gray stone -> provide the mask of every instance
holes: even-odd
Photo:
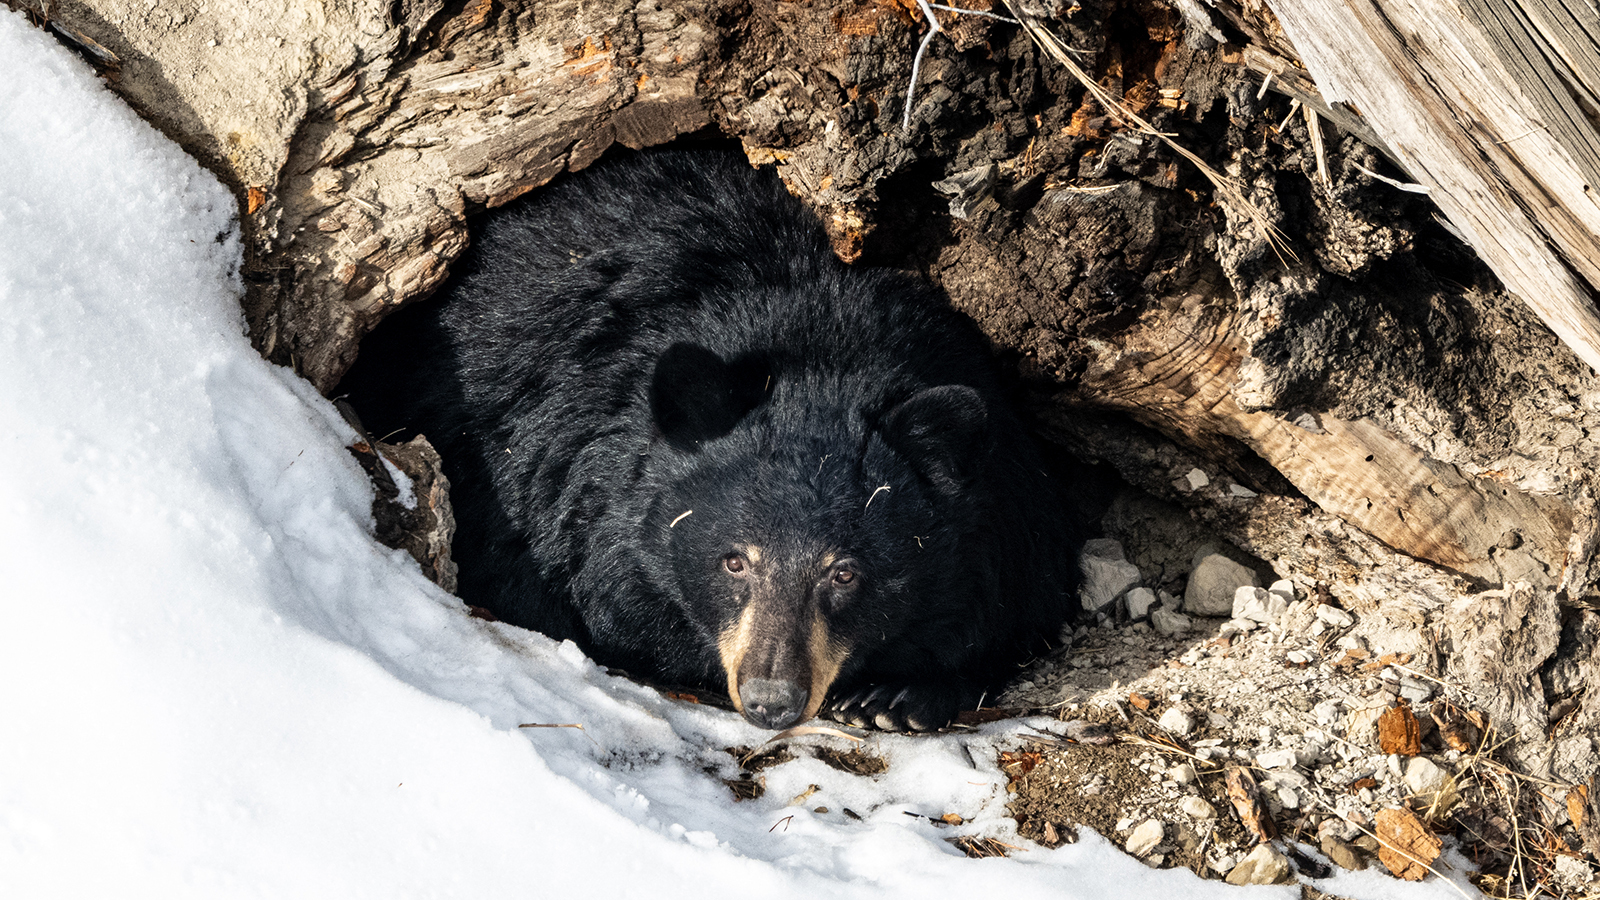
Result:
[[[1080,559],[1080,569],[1084,578],[1080,587],[1080,600],[1086,612],[1095,612],[1104,609],[1109,613],[1109,605],[1130,588],[1138,584],[1142,577],[1138,568],[1126,561],[1123,549],[1117,541],[1106,539],[1095,539],[1086,543]]]
[[[1189,617],[1163,607],[1157,607],[1150,612],[1151,624],[1158,633],[1165,635],[1174,635],[1186,632],[1192,625],[1192,621]]]
[[[1174,706],[1168,708],[1159,718],[1158,725],[1168,732],[1181,737],[1187,736],[1192,730],[1194,725],[1193,716],[1179,707]]]
[[[1160,843],[1165,833],[1164,824],[1158,820],[1150,819],[1133,828],[1125,845],[1125,850],[1130,854],[1137,857],[1144,857],[1156,848]]]
[[[1330,834],[1323,836],[1320,843],[1322,851],[1327,856],[1337,865],[1347,870],[1358,871],[1365,869],[1367,864],[1366,858],[1360,854],[1348,843]]]
[[[1232,885],[1263,884],[1278,884],[1288,882],[1292,876],[1289,861],[1283,854],[1270,844],[1263,843],[1256,846],[1228,873],[1225,880]]]
[[[1292,768],[1297,762],[1296,753],[1288,748],[1260,753],[1256,757],[1256,764],[1265,769]]]
[[[1579,889],[1585,888],[1595,880],[1595,875],[1591,867],[1582,860],[1574,857],[1564,856],[1556,856],[1553,867],[1557,884],[1567,888],[1577,895]]]
[[[1266,625],[1275,624],[1281,620],[1288,607],[1288,602],[1280,595],[1254,586],[1241,586],[1235,591],[1231,612],[1234,620],[1247,620]]]
[[[1107,538],[1096,538],[1085,541],[1080,556],[1087,557],[1094,557],[1112,560],[1122,561],[1126,560],[1125,550],[1118,540]]]
[[[1349,612],[1327,604],[1317,606],[1316,616],[1319,621],[1333,628],[1345,628],[1354,624],[1353,616]]]
[[[1216,817],[1216,811],[1213,805],[1199,797],[1190,795],[1183,798],[1180,802],[1179,806],[1184,813],[1197,820],[1208,820]]]
[[[1272,583],[1267,589],[1271,593],[1281,596],[1286,604],[1293,603],[1296,598],[1296,591],[1293,582],[1287,579],[1281,579]]]
[[[1418,804],[1445,810],[1454,803],[1457,794],[1451,774],[1424,756],[1416,756],[1407,763],[1403,779],[1408,789]]]
[[[1185,592],[1183,610],[1193,615],[1228,617],[1232,615],[1234,595],[1241,586],[1258,586],[1257,577],[1252,570],[1215,552],[1200,559],[1189,577]]]
[[[1409,675],[1402,675],[1398,682],[1399,695],[1415,704],[1422,704],[1434,695],[1434,686],[1428,682]]]
[[[1138,620],[1147,616],[1151,608],[1155,606],[1157,599],[1155,592],[1145,587],[1137,587],[1128,591],[1124,600],[1130,619]]]

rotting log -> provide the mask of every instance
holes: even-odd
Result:
[[[842,257],[921,271],[982,326],[1040,395],[1049,433],[1301,581],[1322,582],[1351,609],[1420,627],[1492,583],[1527,581],[1539,598],[1523,606],[1540,630],[1582,649],[1569,610],[1597,597],[1595,477],[1600,455],[1600,380],[1505,296],[1432,221],[1433,206],[1372,177],[1392,160],[1418,182],[1512,290],[1536,304],[1584,359],[1595,225],[1592,194],[1552,168],[1581,118],[1543,132],[1516,90],[1525,73],[1467,34],[1421,47],[1346,9],[1278,1],[1282,25],[1259,4],[1199,23],[1155,0],[1086,2],[1047,21],[1101,89],[1230,179],[1296,249],[1283,256],[1181,158],[1087,95],[1015,27],[940,13],[946,29],[929,44],[908,130],[900,126],[921,14],[908,2],[773,0],[319,3],[308,0],[229,0],[156,8],[110,0],[63,0],[57,21],[120,58],[118,91],[237,190],[247,242],[247,319],[258,348],[331,391],[368,328],[439,283],[467,241],[467,218],[592,161],[614,144],[643,148],[695,130],[737,141],[822,213]],[[1593,771],[1600,692],[1588,692],[1555,770]],[[1551,680],[1551,661],[1530,652],[1503,673],[1573,700],[1577,676]],[[975,171],[985,189],[950,207],[930,184]],[[1531,743],[1544,726],[1533,698],[1502,711]],[[1592,62],[1567,38],[1552,52],[1581,76]],[[1184,479],[1196,467],[1217,476],[1200,489]],[[1307,118],[1273,93],[1290,95],[1317,114]],[[1472,646],[1493,646],[1488,619]]]
[[[1244,353],[1232,318],[1209,323],[1201,316],[1185,321],[1170,314],[1125,330],[1119,348],[1102,356],[1079,384],[1083,394],[1165,432],[1186,434],[1198,446],[1221,437],[1239,440],[1260,456],[1314,503],[1402,552],[1492,584],[1523,580],[1549,584],[1566,554],[1573,514],[1560,498],[1530,494],[1502,480],[1464,474],[1454,465],[1432,458],[1368,420],[1349,421],[1306,411],[1294,416],[1242,409],[1234,398]],[[1496,560],[1496,550],[1519,547],[1551,566],[1550,572],[1520,564],[1509,567]]]
[[[1269,4],[1326,100],[1358,108],[1409,175],[1426,189],[1442,211],[1514,294],[1519,295],[1591,368],[1600,369],[1600,316],[1595,307],[1595,290],[1600,287],[1600,136],[1594,118],[1599,29],[1592,8],[1580,14],[1580,4],[1499,0],[1270,0]]]

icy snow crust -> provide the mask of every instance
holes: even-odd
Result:
[[[868,739],[891,767],[875,780],[845,775],[807,757],[767,770],[764,798],[737,804],[719,778],[734,774],[722,747],[757,744],[769,737],[730,714],[681,704],[599,670],[571,645],[467,617],[461,604],[423,579],[408,558],[369,537],[370,486],[344,447],[355,437],[324,399],[289,371],[262,362],[242,335],[236,202],[215,179],[111,96],[81,63],[13,12],[0,11],[0,417],[0,564],[0,893],[8,897],[845,897],[892,896],[1221,897],[1238,891],[1181,871],[1152,871],[1092,834],[1056,851],[1033,847],[1011,859],[967,860],[943,839],[955,833],[985,834],[1023,846],[1004,810],[1004,778],[993,765],[993,736]],[[1323,886],[1351,896],[1446,896],[1444,889],[1351,876]],[[902,812],[965,815],[968,825],[944,830]],[[1299,896],[1287,887],[1253,889],[1253,896]],[[813,784],[822,786],[799,806],[785,804]],[[520,723],[583,725],[519,730]]]

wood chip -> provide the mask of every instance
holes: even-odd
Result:
[[[1402,809],[1383,809],[1375,815],[1375,830],[1380,842],[1378,854],[1380,861],[1396,876],[1406,880],[1419,881],[1429,873],[1428,866],[1438,857],[1443,843],[1428,830],[1412,812]]]
[[[1151,699],[1147,696],[1138,692],[1131,692],[1128,696],[1128,702],[1134,707],[1142,711],[1147,711],[1151,705]]]
[[[1399,754],[1405,756],[1414,756],[1421,752],[1420,726],[1408,705],[1398,705],[1385,711],[1378,720],[1379,745],[1384,754]]]
[[[1013,780],[1019,779],[1033,770],[1042,759],[1042,755],[1037,751],[1006,751],[999,754],[999,763],[1002,770]]]
[[[1600,774],[1595,774],[1587,785],[1580,785],[1567,795],[1566,804],[1571,819],[1582,840],[1585,850],[1593,856],[1600,856]]]
[[[1376,672],[1393,665],[1405,665],[1410,662],[1412,655],[1408,653],[1390,653],[1364,665],[1361,669],[1366,672]]]
[[[951,813],[947,813],[939,817],[940,820],[950,825],[959,825],[963,824],[965,820],[959,814]]]
[[[1268,810],[1260,795],[1259,789],[1249,770],[1243,767],[1234,766],[1227,768],[1225,778],[1228,797],[1245,828],[1260,842],[1270,841],[1276,838],[1277,830]]]
[[[1371,776],[1367,776],[1353,781],[1346,788],[1347,792],[1354,794],[1363,789],[1369,789],[1376,788],[1378,784],[1377,780]]]
[[[1588,817],[1587,802],[1587,785],[1580,785],[1569,792],[1566,798],[1566,805],[1570,819],[1575,829],[1582,830]]]
[[[1351,672],[1371,657],[1368,650],[1357,648],[1346,649],[1344,656],[1333,663],[1334,668]]]
[[[1457,706],[1446,702],[1434,703],[1430,710],[1430,716],[1437,725],[1441,739],[1449,748],[1465,753],[1472,753],[1479,749],[1482,737],[1482,728]]]
[[[961,850],[970,858],[990,858],[1007,856],[1006,850],[1022,849],[991,838],[970,836],[960,836],[945,839]]]

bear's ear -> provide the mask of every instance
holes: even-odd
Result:
[[[765,394],[766,380],[758,362],[740,360],[730,364],[708,348],[688,343],[676,343],[663,352],[657,361],[650,389],[650,408],[656,426],[672,447],[686,451],[696,450],[700,443],[726,434],[761,401]]]
[[[944,385],[922,390],[889,411],[882,422],[881,433],[886,443],[905,457],[940,491],[951,492],[964,487],[976,473],[983,454],[987,436],[987,407],[981,395],[970,386]]]

